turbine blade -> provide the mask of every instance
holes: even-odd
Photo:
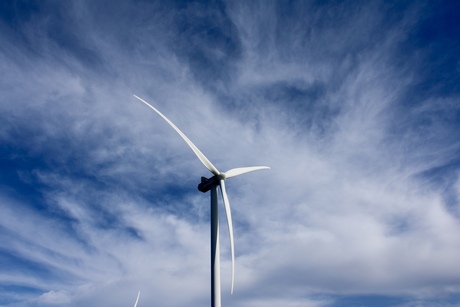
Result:
[[[231,294],[233,294],[234,284],[234,247],[233,230],[232,221],[231,210],[229,202],[226,191],[225,184],[224,180],[220,179],[220,188],[226,212],[227,221],[228,225],[229,231],[231,250],[231,261],[232,269],[231,290]]]
[[[249,167],[235,168],[225,172],[225,178],[229,178],[233,177],[250,172],[263,169],[270,169],[270,167],[264,166],[257,166],[253,167]]]
[[[205,156],[188,138],[182,131],[178,128],[164,115],[162,113],[147,102],[141,98],[135,95],[133,95],[134,97],[138,99],[149,107],[153,110],[165,120],[176,132],[180,135],[193,151],[199,159],[209,171],[215,175],[219,175],[219,171],[217,169]]]
[[[140,292],[139,290],[137,297],[137,298],[135,302],[134,307],[136,307],[140,296]]]

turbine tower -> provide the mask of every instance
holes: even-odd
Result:
[[[219,185],[226,213],[230,239],[231,255],[231,292],[233,295],[234,283],[234,245],[232,219],[231,214],[231,210],[226,190],[225,183],[226,179],[250,172],[263,169],[270,169],[266,166],[260,166],[236,168],[224,172],[220,172],[193,143],[189,140],[187,136],[169,120],[166,116],[140,97],[132,95],[145,104],[153,110],[165,120],[182,138],[189,146],[203,164],[213,175],[211,178],[201,177],[201,182],[198,186],[198,190],[204,193],[211,190],[211,203],[211,307],[221,307],[220,272],[220,258],[219,235],[218,210],[218,203],[217,188]]]

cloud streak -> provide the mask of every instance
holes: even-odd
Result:
[[[230,297],[230,254],[226,227],[221,227],[223,302],[240,306],[343,306],[389,304],[406,307],[421,304],[455,305],[458,301],[460,274],[456,264],[460,245],[458,158],[458,102],[457,71],[449,66],[457,59],[458,40],[443,48],[459,27],[439,3],[357,3],[353,5],[307,2],[283,2],[151,3],[97,2],[82,1],[73,3],[2,4],[0,30],[1,109],[0,261],[5,268],[0,275],[0,306],[82,306],[93,305],[130,306],[138,290],[143,291],[138,305],[204,306],[209,304],[209,197],[196,191],[200,175],[209,175],[190,150],[168,125],[132,97],[132,93],[148,100],[176,124],[220,170],[250,165],[270,165],[270,172],[231,179],[227,185],[234,218],[236,258],[235,293]]]

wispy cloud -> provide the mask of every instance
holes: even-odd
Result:
[[[0,306],[84,306],[93,305],[130,306],[140,288],[142,293],[139,305],[203,306],[209,304],[209,198],[195,190],[201,175],[209,175],[179,136],[160,118],[131,96],[137,94],[155,105],[180,127],[220,170],[249,165],[270,165],[272,170],[229,180],[227,186],[234,216],[236,254],[236,293],[230,297],[230,268],[227,229],[221,224],[223,302],[243,306],[348,306],[391,301],[395,305],[458,303],[460,269],[456,266],[460,244],[458,158],[458,85],[449,81],[459,76],[447,63],[458,63],[457,40],[450,40],[459,26],[444,20],[446,9],[436,4],[413,2],[404,4],[370,3],[349,4],[301,2],[164,3],[84,2],[72,3],[6,4],[0,19],[1,116],[0,261],[5,264],[0,277]],[[432,19],[444,21],[434,28]]]

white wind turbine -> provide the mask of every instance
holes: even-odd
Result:
[[[234,281],[234,245],[232,219],[230,206],[225,186],[225,180],[229,178],[250,172],[263,169],[268,169],[271,167],[262,166],[235,168],[224,172],[220,172],[193,143],[189,140],[187,136],[169,120],[166,116],[140,97],[132,95],[138,99],[149,107],[162,117],[185,141],[208,170],[214,175],[210,178],[201,177],[201,182],[198,186],[199,191],[203,192],[211,191],[211,304],[212,307],[221,307],[220,276],[220,260],[219,237],[218,212],[217,189],[219,185],[226,213],[230,239],[232,272],[231,287],[231,292],[233,295]]]
[[[134,306],[134,307],[138,307],[137,306],[139,300],[140,294],[140,289],[137,296]]]

